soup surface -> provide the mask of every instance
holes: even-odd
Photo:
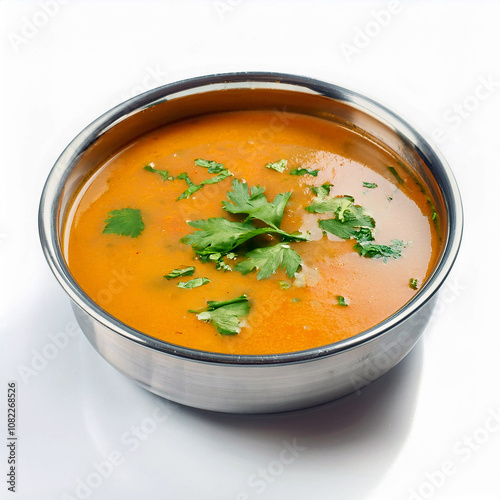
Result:
[[[108,160],[88,178],[74,199],[64,230],[64,252],[69,268],[79,285],[97,304],[124,323],[151,336],[175,344],[213,352],[240,354],[267,354],[297,351],[336,342],[368,329],[390,316],[411,299],[427,278],[436,261],[439,242],[433,219],[433,206],[414,173],[399,159],[358,133],[336,123],[304,115],[266,111],[242,111],[209,115],[170,125],[145,135]]]

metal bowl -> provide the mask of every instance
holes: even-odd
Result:
[[[452,172],[439,152],[412,127],[394,113],[371,99],[335,85],[299,76],[270,73],[232,73],[194,78],[163,86],[135,97],[105,113],[81,132],[62,153],[50,173],[42,194],[39,213],[40,238],[46,258],[54,274],[71,299],[74,312],[81,328],[93,346],[110,364],[148,390],[173,401],[199,408],[232,413],[257,413],[293,410],[324,403],[357,390],[384,374],[404,357],[416,343],[430,317],[437,292],[451,269],[460,246],[463,216],[459,191]],[[160,341],[125,325],[94,303],[75,282],[66,264],[62,250],[62,230],[73,196],[87,176],[107,158],[138,137],[162,125],[213,112],[244,109],[274,109],[278,116],[281,111],[298,112],[333,120],[355,129],[403,157],[422,178],[434,202],[440,223],[441,249],[439,259],[431,276],[415,296],[403,307],[374,327],[348,339],[328,345],[307,350],[275,355],[232,355],[200,351]]]

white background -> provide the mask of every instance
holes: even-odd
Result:
[[[490,415],[500,413],[498,220],[500,80],[500,2],[455,2],[239,1],[129,1],[18,2],[0,1],[1,42],[0,261],[1,302],[0,425],[0,497],[26,500],[77,499],[304,499],[381,499],[500,500],[500,434]],[[381,101],[436,140],[455,173],[463,195],[466,225],[461,253],[442,293],[430,326],[410,356],[392,372],[357,395],[308,411],[270,416],[233,416],[197,411],[162,400],[133,385],[100,358],[81,333],[68,337],[74,321],[66,296],[49,271],[37,240],[37,205],[44,181],[59,153],[82,128],[113,105],[146,89],[190,76],[237,70],[272,70],[307,75],[349,87]],[[6,385],[10,379],[18,383],[18,469],[17,494],[6,491]],[[62,343],[55,353],[47,346],[58,333]],[[120,457],[112,469],[100,465],[111,457]],[[282,451],[296,440],[296,455]],[[79,481],[89,480],[93,488],[86,491]]]

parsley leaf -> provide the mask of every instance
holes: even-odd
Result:
[[[224,201],[222,203],[224,209],[229,212],[235,214],[248,214],[247,219],[257,219],[275,228],[279,228],[283,217],[285,207],[292,193],[281,193],[276,196],[273,202],[268,202],[264,194],[265,188],[258,186],[252,187],[249,192],[248,185],[235,179],[232,184],[233,190],[228,192],[227,196],[231,203]]]
[[[209,173],[220,173],[225,169],[224,165],[210,160],[206,160],[198,158],[194,160],[195,165],[202,167],[207,168]]]
[[[311,170],[304,168],[299,167],[294,169],[290,171],[290,175],[301,176],[307,174],[308,174],[315,177],[319,174],[319,170]]]
[[[279,285],[281,289],[287,289],[291,287],[291,284],[289,282],[283,281],[279,281]]]
[[[155,169],[153,165],[154,164],[149,164],[143,167],[146,171],[150,172],[155,173],[162,177],[163,181],[167,181],[174,180],[174,177],[169,175],[169,172],[166,170]]]
[[[191,289],[199,287],[206,284],[210,283],[211,281],[210,279],[203,277],[199,277],[201,278],[197,278],[184,282],[181,281],[177,283],[177,287],[185,289]]]
[[[343,196],[326,199],[318,199],[305,208],[308,212],[315,213],[327,213],[331,212],[336,214],[338,219],[343,220],[343,214],[346,209],[351,206],[354,201],[354,198],[350,196]]]
[[[240,320],[242,317],[247,316],[250,310],[250,305],[246,296],[243,295],[234,299],[226,301],[207,301],[207,307],[201,310],[190,310],[187,312],[196,313],[199,321],[208,321],[213,323],[217,330],[222,335],[233,335],[237,334],[241,331]]]
[[[196,267],[190,266],[182,269],[175,269],[171,271],[171,272],[163,276],[168,280],[175,279],[175,278],[187,276],[191,276],[194,274],[195,268]]]
[[[328,184],[330,183],[326,183],[318,187],[311,187],[311,189],[314,193],[319,199],[322,199],[329,195],[330,191],[333,186],[334,185]]]
[[[363,181],[363,186],[367,188],[372,189],[376,188],[379,186],[376,183],[366,182]]]
[[[141,215],[140,210],[128,208],[114,210],[109,212],[110,217],[105,220],[106,225],[103,231],[104,234],[114,234],[128,236],[135,238],[141,234],[145,227]]]
[[[203,180],[199,185],[194,184],[189,177],[185,171],[177,176],[177,179],[185,180],[188,186],[188,187],[177,199],[177,201],[188,198],[197,191],[201,189],[205,185],[214,184],[220,182],[228,177],[233,175],[230,171],[224,168],[219,168],[224,166],[215,162],[198,159],[194,162],[205,162],[211,166],[207,166],[209,173],[216,173],[220,174],[215,177]]]
[[[181,239],[181,242],[192,246],[196,253],[206,255],[215,253],[226,254],[252,237],[268,232],[269,228],[257,228],[249,222],[236,222],[220,217],[190,221],[188,223],[189,225],[199,230],[187,235]]]
[[[337,296],[338,305],[343,306],[348,306],[348,303],[347,303],[345,298],[344,297],[339,295],[340,296]]]
[[[301,257],[286,243],[280,243],[272,246],[257,248],[245,254],[246,259],[236,264],[235,269],[245,275],[257,268],[257,278],[258,280],[267,278],[274,274],[280,267],[285,270],[289,278],[293,278],[302,262]]]
[[[388,168],[393,175],[400,184],[404,184],[404,181],[400,176],[394,167],[390,166]]]
[[[315,213],[326,213],[333,212],[334,218],[318,221],[319,227],[324,230],[344,239],[354,238],[358,241],[371,241],[373,238],[371,229],[375,228],[375,222],[372,217],[368,215],[363,207],[353,204],[354,198],[350,196],[345,196],[326,199],[318,199],[306,208],[307,211]]]
[[[361,256],[365,257],[374,258],[383,258],[385,263],[389,257],[396,259],[401,257],[401,251],[405,246],[401,240],[394,239],[396,240],[392,240],[391,245],[384,245],[374,244],[368,241],[363,241],[356,244],[354,248],[359,252]]]
[[[417,290],[418,288],[418,280],[415,278],[410,278],[409,283],[409,287],[414,290]]]
[[[269,169],[273,169],[281,173],[283,173],[287,165],[287,160],[285,159],[281,159],[280,161],[276,162],[271,162],[266,164],[265,167]]]

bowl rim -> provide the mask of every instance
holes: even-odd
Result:
[[[57,280],[75,304],[98,322],[118,335],[156,351],[198,362],[244,366],[300,363],[335,355],[373,341],[409,318],[426,304],[436,293],[448,275],[456,259],[461,242],[463,229],[463,209],[458,185],[448,164],[436,146],[405,120],[382,104],[364,95],[337,85],[308,77],[284,73],[251,71],[247,72],[221,73],[190,78],[167,84],[137,95],[107,111],[84,128],[67,146],[56,161],[48,176],[41,195],[38,218],[40,242],[46,259]],[[58,238],[59,214],[59,202],[66,180],[81,154],[97,139],[114,125],[125,119],[129,115],[159,103],[169,96],[205,87],[209,92],[214,85],[227,85],[231,87],[246,82],[254,85],[269,84],[285,90],[306,91],[340,101],[359,109],[395,130],[421,151],[426,150],[433,154],[434,164],[426,163],[433,176],[439,171],[447,185],[439,184],[443,197],[447,214],[447,231],[440,258],[430,276],[415,296],[393,314],[375,326],[346,339],[319,347],[279,354],[229,354],[205,351],[177,345],[155,338],[126,325],[99,306],[85,294],[71,275],[65,261]]]

